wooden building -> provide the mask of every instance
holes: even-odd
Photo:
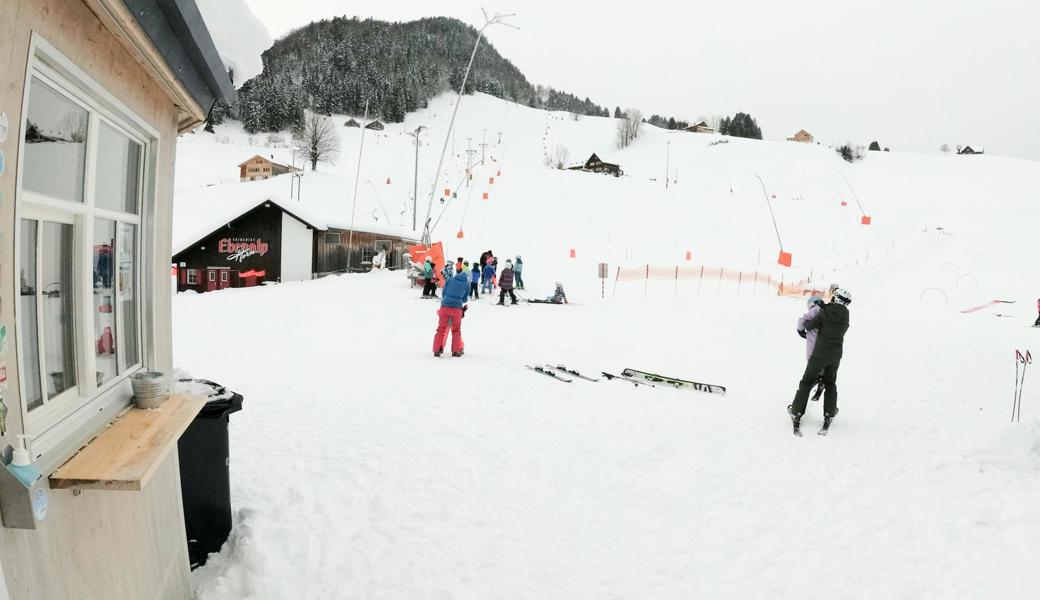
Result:
[[[255,155],[239,165],[240,173],[240,181],[247,181],[264,180],[271,177],[296,171],[300,169],[276,162],[272,158],[268,158],[260,155]]]
[[[584,164],[575,166],[568,168],[571,170],[577,170],[596,173],[602,173],[618,177],[623,175],[623,171],[618,164],[610,163],[602,161],[594,152]]]
[[[810,144],[814,142],[814,137],[810,133],[803,129],[800,129],[794,136],[787,138],[787,141],[792,141],[802,143],[806,143]]]
[[[374,120],[365,126],[365,128],[371,130],[380,131],[384,130],[384,124],[378,120]]]
[[[201,125],[215,101],[234,102],[232,84],[194,0],[1,0],[0,9],[0,113],[5,123],[0,145],[6,168],[0,172],[0,265],[0,358],[7,376],[0,384],[0,452],[4,457],[0,470],[0,598],[15,600],[182,600],[192,595],[176,441],[202,406],[203,398],[171,397],[157,413],[133,408],[130,376],[141,371],[173,372],[171,297],[169,267],[177,135]],[[11,476],[7,464],[18,434],[30,437],[29,459],[41,475],[28,485]]]
[[[984,154],[984,150],[977,151],[969,146],[966,146],[957,152],[960,155],[979,155]]]
[[[415,244],[416,240],[391,231],[358,224],[352,235],[349,229],[327,225],[320,215],[305,214],[298,209],[287,209],[277,202],[268,199],[251,206],[229,219],[208,220],[205,234],[174,247],[172,265],[176,273],[177,291],[209,292],[227,288],[250,287],[270,282],[301,281],[336,273],[369,271],[372,267],[372,258],[380,251],[384,252],[386,268],[395,269],[405,267],[402,255],[408,246]]]
[[[271,200],[265,200],[238,216],[221,224],[195,242],[182,248],[176,248],[172,260],[177,272],[177,292],[191,290],[199,292],[214,291],[231,287],[249,287],[269,281],[286,281],[310,279],[313,265],[312,254],[315,226]]]
[[[684,129],[688,132],[699,133],[715,133],[715,130],[709,126],[705,121],[701,121]]]
[[[353,118],[349,118],[344,124],[345,127],[360,128],[360,123],[356,120]]]
[[[384,268],[397,269],[406,267],[403,255],[409,246],[417,244],[418,240],[388,233],[376,233],[355,229],[352,236],[349,229],[331,228],[324,231],[315,232],[314,261],[314,277],[320,277],[330,274],[349,272],[361,272],[371,270],[373,256],[382,251],[385,257]]]

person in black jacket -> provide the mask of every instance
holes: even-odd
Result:
[[[840,287],[833,291],[831,302],[825,305],[816,316],[805,323],[805,329],[818,331],[816,344],[800,382],[792,404],[787,408],[793,420],[798,423],[805,410],[811,388],[818,381],[821,371],[825,387],[824,404],[824,427],[828,427],[832,418],[838,414],[836,378],[843,351],[843,340],[849,325],[849,312],[847,307],[851,302],[851,293]]]

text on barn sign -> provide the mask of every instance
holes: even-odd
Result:
[[[218,253],[223,254],[228,254],[227,260],[240,262],[249,257],[255,255],[263,256],[269,251],[269,245],[258,238],[223,238],[218,243]]]

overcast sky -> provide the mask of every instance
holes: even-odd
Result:
[[[313,20],[346,14],[395,21],[431,16],[453,16],[478,27],[482,22],[480,7],[518,14],[511,20],[522,29],[492,28],[487,36],[500,53],[515,64],[532,83],[549,85],[608,106],[635,106],[647,115],[654,113],[691,120],[699,116],[744,111],[756,117],[767,139],[783,139],[803,127],[824,143],[868,143],[875,139],[894,150],[935,153],[942,143],[967,145],[996,154],[1040,160],[1040,2],[1029,0],[877,0],[853,2],[845,0],[758,0],[582,2],[522,0],[510,4],[468,0],[393,0],[361,3],[336,0],[245,0],[275,38]]]

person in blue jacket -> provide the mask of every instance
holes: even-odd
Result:
[[[433,343],[433,352],[435,357],[439,357],[443,353],[449,330],[449,326],[452,336],[452,356],[459,357],[463,355],[464,346],[461,331],[461,322],[464,316],[470,289],[469,275],[464,272],[460,272],[447,281],[442,292],[442,300],[441,305],[437,312],[438,318],[438,325]]]
[[[483,284],[482,291],[485,293],[489,293],[493,292],[494,280],[496,273],[496,269],[493,263],[489,261],[483,268]]]

